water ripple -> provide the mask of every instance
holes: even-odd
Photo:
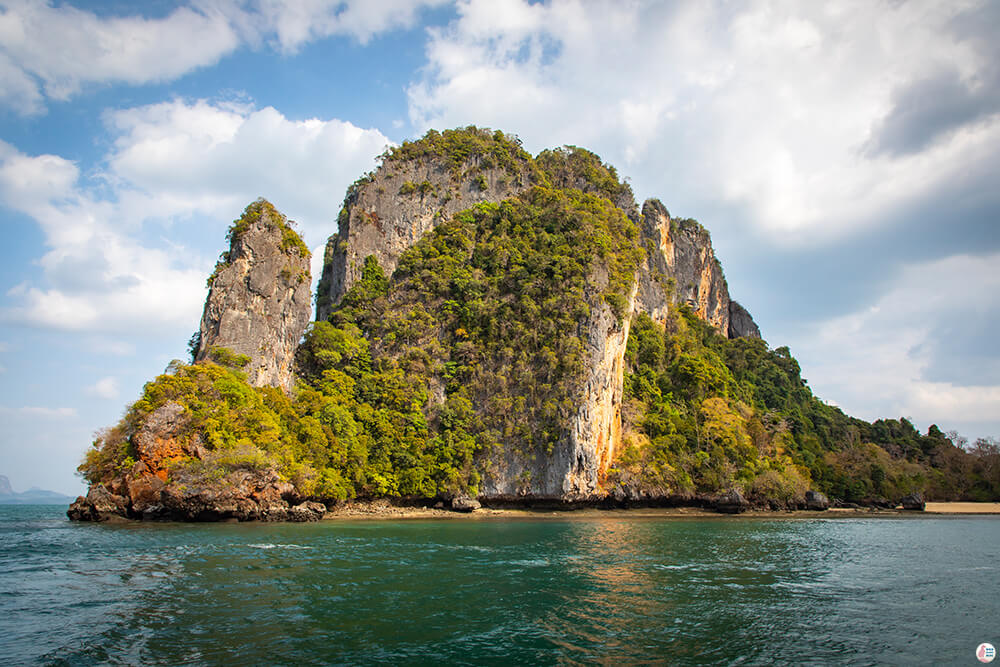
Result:
[[[0,619],[5,661],[12,664],[123,664],[561,664],[949,664],[969,661],[978,642],[995,640],[997,551],[1000,546],[1000,520],[781,520],[649,521],[619,516],[591,521],[431,522],[329,522],[305,525],[73,525],[48,508],[0,508]]]

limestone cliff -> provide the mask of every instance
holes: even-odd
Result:
[[[325,251],[323,273],[318,287],[316,320],[326,320],[334,307],[360,276],[366,256],[374,256],[387,276],[392,274],[403,251],[412,246],[428,231],[457,212],[484,201],[499,202],[522,191],[531,184],[527,155],[520,155],[513,149],[511,159],[501,166],[487,154],[476,154],[455,162],[432,154],[407,158],[386,158],[377,170],[355,183],[348,191],[338,219],[338,231],[329,238]]]
[[[317,298],[317,319],[299,348],[310,317],[309,251],[285,218],[263,199],[251,204],[229,230],[229,246],[214,271],[195,347],[195,362],[160,377],[118,425],[99,438],[81,469],[92,486],[70,509],[71,518],[306,519],[321,515],[323,506],[295,503],[359,496],[457,497],[477,491],[483,500],[593,501],[632,491],[607,476],[623,452],[623,383],[630,330],[650,325],[642,313],[663,324],[683,305],[728,338],[760,336],[749,313],[733,300],[707,231],[694,220],[672,219],[659,200],[647,200],[639,212],[630,187],[593,153],[572,146],[531,157],[511,135],[471,128],[429,135],[387,152],[379,168],[349,187],[334,235],[328,240]],[[234,368],[242,369],[251,387],[279,387],[286,393],[251,390]],[[310,389],[294,392],[295,370]]]
[[[729,320],[728,337],[732,339],[737,338],[760,338],[760,330],[748,311],[735,301],[730,301],[729,308]]]
[[[503,451],[498,460],[494,457],[486,466],[482,490],[483,498],[511,500],[521,498],[569,501],[589,500],[603,495],[602,482],[621,441],[621,416],[623,361],[628,336],[630,319],[616,317],[610,306],[591,295],[592,312],[584,330],[586,345],[584,374],[575,391],[574,402],[576,408],[567,421],[564,437],[548,456],[527,455],[511,450]],[[629,296],[628,310],[632,307],[635,297],[635,288]]]
[[[624,354],[632,315],[645,312],[661,324],[678,304],[688,304],[698,315],[727,337],[760,336],[748,312],[730,299],[728,286],[706,230],[694,220],[673,219],[657,199],[646,200],[640,214],[628,185],[618,181],[617,174],[589,151],[572,147],[544,152],[534,159],[520,151],[502,166],[494,161],[483,161],[484,151],[456,155],[438,150],[442,135],[431,134],[432,139],[404,145],[405,150],[388,155],[381,167],[349,188],[339,219],[339,230],[328,241],[317,301],[317,319],[326,320],[346,292],[359,278],[366,257],[373,256],[390,279],[402,254],[435,227],[459,211],[483,201],[496,202],[519,195],[535,184],[596,194],[612,202],[639,226],[639,242],[647,254],[634,278],[624,317],[616,317],[597,294],[588,294],[589,314],[580,330],[587,349],[586,372],[574,392],[575,412],[565,421],[561,443],[546,455],[526,454],[511,446],[484,459],[482,494],[485,498],[538,498],[572,500],[603,496],[602,480],[620,447]],[[430,381],[437,401],[443,401],[442,380]],[[489,137],[476,130],[472,137]]]
[[[642,239],[646,254],[646,260],[638,275],[638,296],[635,310],[647,313],[656,321],[662,323],[671,307],[681,304],[688,304],[700,318],[711,324],[722,334],[730,338],[745,337],[760,337],[759,332],[749,313],[741,306],[730,299],[728,287],[721,265],[715,255],[708,231],[694,220],[672,219],[660,200],[650,199],[644,203],[642,211]],[[735,314],[736,322],[731,321]]]
[[[210,357],[215,349],[222,348],[250,358],[245,370],[252,386],[276,386],[288,391],[292,388],[294,354],[311,315],[310,282],[310,252],[284,216],[267,201],[259,200],[249,205],[230,230],[230,249],[225,252],[209,282],[210,289],[200,325],[195,360],[200,361]]]

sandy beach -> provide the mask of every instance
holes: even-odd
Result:
[[[1000,514],[1000,503],[960,502],[927,502],[925,511],[928,513],[943,514]]]

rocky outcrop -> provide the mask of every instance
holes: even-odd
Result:
[[[729,319],[728,336],[730,339],[741,338],[761,338],[759,329],[748,311],[736,301],[730,301],[729,306]]]
[[[338,231],[328,240],[317,298],[316,318],[324,321],[359,278],[369,256],[391,277],[403,252],[440,223],[481,202],[501,202],[536,186],[573,188],[607,198],[639,227],[639,240],[647,252],[628,291],[629,274],[616,278],[614,309],[606,298],[611,264],[596,262],[588,279],[585,314],[576,319],[576,333],[584,347],[583,370],[559,411],[558,440],[548,440],[545,453],[501,446],[482,457],[481,499],[533,499],[566,502],[589,502],[610,497],[626,502],[653,496],[655,490],[631,486],[625,477],[606,479],[622,444],[622,405],[626,344],[634,315],[645,312],[662,324],[673,309],[685,304],[724,335],[759,337],[759,330],[747,311],[729,297],[728,286],[706,230],[694,220],[673,219],[657,199],[646,200],[640,213],[629,187],[591,152],[571,147],[544,152],[532,160],[509,135],[468,128],[407,144],[386,154],[380,167],[350,187],[338,220]],[[255,457],[208,449],[198,433],[192,433],[182,404],[168,403],[144,417],[129,439],[136,458],[127,469],[93,485],[88,496],[72,504],[71,518],[102,521],[111,517],[199,520],[309,520],[321,517],[326,507],[304,500],[254,445]],[[245,369],[250,384],[292,390],[295,353],[310,316],[309,251],[285,218],[263,199],[250,205],[229,231],[230,248],[221,258],[212,277],[195,349],[195,361],[208,359]],[[721,511],[743,511],[748,503],[736,490],[719,499],[706,499]],[[474,508],[475,498],[455,498],[452,509]],[[432,390],[432,396],[442,403],[445,392]]]
[[[603,496],[603,479],[621,442],[622,429],[621,410],[623,387],[623,365],[630,324],[629,317],[618,319],[596,291],[590,298],[591,315],[584,330],[587,349],[586,370],[574,400],[577,408],[567,425],[564,439],[547,455],[528,455],[508,450],[494,456],[484,472],[482,495],[487,498],[511,500],[528,497],[535,499],[570,501],[588,500]],[[633,289],[626,312],[630,312],[635,298]]]
[[[247,207],[243,215],[230,230],[230,249],[224,253],[209,282],[210,290],[201,321],[195,361],[211,358],[220,347],[250,359],[245,368],[250,383],[255,386],[271,385],[289,391],[293,382],[293,365],[295,351],[311,316],[310,269],[310,252],[286,219],[264,200],[258,200]]]
[[[750,505],[739,490],[733,489],[719,497],[714,504],[714,508],[717,512],[731,514],[741,513],[750,509]]]
[[[617,319],[599,298],[588,298],[591,313],[583,328],[588,354],[587,370],[576,397],[577,411],[568,421],[562,442],[545,456],[529,455],[505,447],[492,455],[483,472],[482,497],[586,500],[604,495],[603,480],[622,442],[621,408],[624,355],[632,313],[645,312],[661,324],[678,304],[686,304],[725,336],[760,336],[747,310],[730,300],[728,286],[706,230],[694,220],[672,219],[658,199],[647,200],[640,215],[629,187],[619,183],[612,169],[594,177],[600,159],[583,149],[569,148],[543,152],[532,165],[530,157],[520,153],[502,167],[473,151],[462,162],[435,152],[443,134],[431,136],[387,155],[381,167],[349,188],[338,222],[338,232],[328,240],[317,300],[317,319],[325,319],[359,278],[367,257],[375,257],[386,276],[392,276],[402,253],[438,224],[478,202],[497,202],[517,195],[541,180],[551,186],[572,188],[606,197],[640,226],[640,239],[647,257],[638,271],[626,317]],[[451,136],[463,135],[462,141],[491,141],[489,133],[468,128]]]
[[[100,522],[126,519],[128,515],[127,502],[124,497],[113,494],[102,484],[91,486],[86,497],[80,496],[70,506],[66,514],[71,520]]]
[[[916,493],[910,494],[901,499],[901,503],[902,509],[913,511],[925,511],[926,504],[922,495],[918,492]]]
[[[655,321],[664,322],[670,308],[676,304],[687,304],[702,318],[726,336],[730,333],[730,301],[728,288],[721,266],[715,256],[709,233],[695,220],[671,219],[664,205],[656,199],[649,199],[644,203],[642,211],[642,241],[647,253],[646,263],[638,274],[639,294],[636,304],[637,311],[648,313]]]
[[[471,513],[481,508],[481,503],[476,499],[465,496],[457,496],[451,502],[451,509],[458,512]]]
[[[824,511],[830,508],[830,502],[827,496],[820,492],[813,490],[806,491],[805,497],[806,509],[814,511]]]
[[[128,470],[91,486],[87,496],[78,498],[66,512],[71,519],[83,521],[105,521],[119,519],[210,521],[228,520],[293,521],[309,521],[321,519],[327,509],[319,502],[302,502],[293,485],[283,480],[274,468],[245,465],[225,451],[221,452],[206,450],[199,433],[189,433],[189,422],[184,407],[174,402],[168,402],[148,415],[131,438],[130,443],[138,458]]]
[[[400,255],[440,222],[450,219],[454,214],[482,202],[498,202],[516,195],[531,185],[531,179],[526,162],[518,162],[516,168],[482,167],[480,157],[473,157],[456,166],[442,159],[424,158],[387,160],[371,175],[354,184],[348,192],[338,220],[338,230],[328,241],[325,252],[323,274],[318,288],[316,320],[327,320],[332,309],[359,278],[366,258],[372,255],[389,277],[396,268]]]

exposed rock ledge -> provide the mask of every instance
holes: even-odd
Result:
[[[224,489],[184,489],[179,486],[165,486],[159,495],[158,502],[140,505],[133,497],[113,494],[103,484],[92,486],[86,497],[81,496],[68,508],[67,515],[71,520],[100,522],[128,519],[153,520],[212,521],[236,520],[241,521],[284,521],[303,522],[320,520],[326,512],[326,506],[321,503],[309,501],[294,505],[277,495],[281,488],[279,484],[245,476],[241,479],[226,478],[219,483]]]
[[[319,502],[303,502],[292,484],[282,480],[274,469],[246,468],[226,469],[214,460],[219,454],[205,449],[199,435],[186,435],[188,421],[182,406],[174,402],[168,402],[148,415],[131,440],[138,458],[129,470],[92,485],[86,497],[78,497],[66,514],[75,521],[105,521],[115,519],[206,521],[238,520],[243,521],[312,521],[322,519],[327,507]]]

